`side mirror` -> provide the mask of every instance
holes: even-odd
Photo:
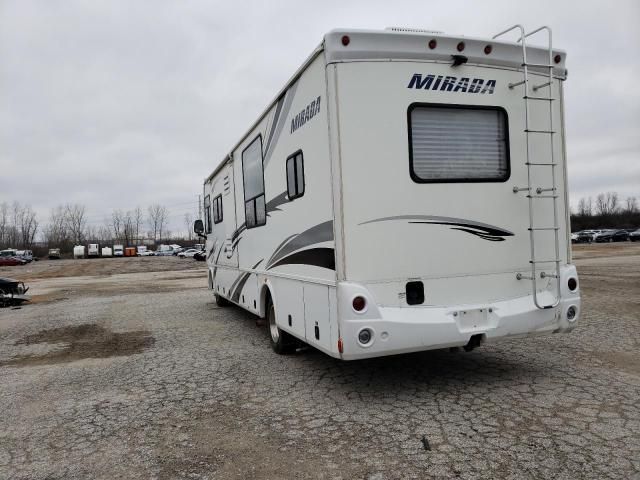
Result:
[[[199,219],[194,222],[194,231],[198,236],[202,237],[206,236],[204,234],[204,225],[202,220],[200,219]]]

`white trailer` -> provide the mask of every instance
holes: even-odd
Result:
[[[580,315],[580,297],[576,270],[571,261],[562,85],[566,77],[565,53],[552,47],[550,30],[544,27],[530,33],[543,36],[546,47],[532,47],[522,27],[516,26],[489,40],[402,29],[379,31],[332,30],[204,183],[204,222],[196,222],[196,230],[205,232],[209,283],[220,306],[230,301],[267,320],[272,346],[277,353],[291,351],[300,340],[334,357],[347,360],[456,346],[472,349],[481,343],[509,337],[571,331]]]
[[[74,259],[83,258],[85,258],[85,246],[81,245],[78,245],[73,247],[73,255]]]
[[[87,253],[88,257],[91,258],[99,257],[100,255],[100,249],[99,244],[88,244],[88,248]]]

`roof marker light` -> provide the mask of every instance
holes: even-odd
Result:
[[[437,41],[435,39],[431,39],[428,44],[429,48],[431,49],[435,49],[437,45]]]
[[[456,48],[457,48],[458,51],[461,52],[463,51],[465,47],[465,43],[461,41],[461,42],[458,43]]]
[[[560,63],[562,58],[561,59],[561,55],[557,54],[554,57],[554,61],[556,64]]]
[[[343,46],[348,46],[350,42],[350,37],[347,35],[343,35],[341,39],[341,42]]]
[[[484,52],[487,56],[488,55],[492,52],[492,46],[490,45],[486,45],[484,48]]]

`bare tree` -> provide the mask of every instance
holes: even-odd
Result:
[[[140,238],[141,229],[144,222],[144,215],[142,210],[138,205],[133,212],[134,235],[138,242]]]
[[[633,197],[628,197],[626,198],[625,207],[625,213],[630,214],[635,214],[639,212],[638,203],[637,204],[637,199],[634,195]]]
[[[123,217],[123,233],[126,245],[128,246],[135,243],[135,231],[136,225],[135,227],[134,217],[131,211],[127,211]]]
[[[578,204],[578,212],[577,212],[579,216],[591,216],[593,212],[592,198],[588,196],[588,199],[583,197],[584,198],[581,198]]]
[[[595,209],[597,214],[603,216],[609,216],[617,212],[619,205],[619,198],[617,192],[607,192],[606,194],[604,193],[598,195],[596,201]]]
[[[113,232],[113,237],[115,241],[122,241],[123,218],[123,214],[121,210],[114,210],[112,213],[111,223],[111,227]]]
[[[18,219],[19,223],[17,226],[20,232],[20,240],[22,248],[29,249],[33,245],[38,228],[38,222],[36,217],[36,213],[32,210],[31,206],[23,206],[20,210]]]
[[[162,239],[163,235],[163,231],[166,225],[168,217],[168,213],[167,208],[158,204],[153,204],[148,209],[148,220],[149,226],[153,234],[154,240]]]
[[[83,243],[85,235],[86,225],[85,210],[86,210],[84,205],[76,204],[67,204],[65,208],[65,215],[67,227],[69,232],[70,238],[76,245]]]
[[[60,248],[65,248],[69,241],[69,236],[67,226],[65,207],[59,205],[51,210],[48,224],[44,230],[44,240],[50,247],[54,246]]]
[[[3,202],[0,206],[0,248],[6,247],[8,242],[9,218],[9,206],[7,202]]]
[[[193,224],[194,222],[193,215],[189,213],[185,213],[184,218],[187,233],[187,237],[189,241],[191,241],[193,237]]]

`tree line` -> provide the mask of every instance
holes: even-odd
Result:
[[[83,245],[87,243],[116,244],[120,243],[126,246],[138,245],[147,239],[156,242],[172,238],[172,233],[169,229],[169,213],[165,205],[153,204],[145,210],[139,206],[131,210],[115,210],[104,221],[102,225],[89,224],[86,207],[81,204],[64,204],[51,209],[47,223],[41,228],[36,213],[29,205],[23,205],[18,202],[11,204],[4,202],[0,204],[0,249],[9,248],[32,249],[37,242],[38,237],[43,244],[50,248],[60,248],[64,251],[70,251],[74,245]],[[184,219],[187,235],[186,240],[192,240],[193,215],[186,213]],[[182,233],[179,239],[184,239]]]
[[[639,209],[637,198],[633,196],[628,197],[623,201],[616,192],[607,192],[600,194],[594,199],[590,197],[581,198],[576,209],[571,215],[571,227],[572,231],[578,231],[588,229],[611,228],[640,228],[640,207]]]
[[[36,214],[30,206],[24,206],[17,202],[11,204],[4,202],[0,204],[0,248],[14,247],[23,249],[27,249],[34,243],[39,227]]]

